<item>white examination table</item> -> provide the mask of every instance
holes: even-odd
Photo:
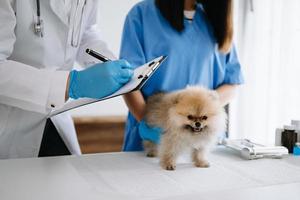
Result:
[[[157,158],[146,158],[143,153],[110,153],[87,155],[78,157],[74,156],[7,160],[0,160],[0,200],[6,200],[80,200],[105,200],[116,199],[120,200],[151,199],[163,200],[168,199],[177,200],[181,199],[226,200],[254,200],[300,199],[300,157],[290,156],[280,159],[243,160],[231,150],[223,147],[219,147],[212,151],[210,158],[211,167],[206,169],[194,167],[188,159],[180,158],[176,171],[168,171],[160,169]]]

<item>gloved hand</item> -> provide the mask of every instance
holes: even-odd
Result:
[[[158,127],[151,127],[143,120],[141,121],[140,121],[138,129],[140,135],[143,140],[148,140],[156,144],[158,144],[160,141],[160,137],[162,133],[162,129]]]
[[[99,63],[92,66],[84,70],[80,71],[73,70],[70,72],[69,85],[69,97],[75,99],[85,97],[97,99],[110,95],[116,91],[126,83],[130,80],[133,74],[133,68],[127,61],[123,60],[119,60],[115,61],[111,61],[103,63]]]

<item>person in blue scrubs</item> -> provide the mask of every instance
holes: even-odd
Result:
[[[224,106],[228,104],[234,95],[238,85],[243,83],[243,78],[235,47],[232,43],[233,28],[232,27],[232,0],[204,0],[200,3],[195,0],[145,0],[135,5],[128,14],[125,21],[120,54],[120,58],[128,60],[135,67],[139,66],[159,56],[164,55],[168,56],[166,60],[144,86],[142,90],[125,95],[125,100],[129,110],[125,133],[124,151],[136,151],[143,150],[142,142],[142,138],[152,138],[153,142],[158,142],[157,132],[157,128],[147,126],[143,120],[145,108],[145,102],[148,97],[158,92],[169,92],[184,88],[188,85],[201,85],[213,90],[216,90],[220,97],[221,102]]]

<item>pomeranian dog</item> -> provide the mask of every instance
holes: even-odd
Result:
[[[179,154],[189,148],[192,152],[192,159],[196,167],[210,167],[206,157],[210,146],[216,141],[217,135],[219,133],[225,132],[226,124],[226,115],[223,107],[221,106],[218,95],[215,91],[209,90],[203,87],[192,86],[185,89],[169,93],[158,93],[148,98],[146,106],[145,120],[148,125],[152,126],[161,127],[163,130],[159,146],[149,141],[144,140],[144,148],[148,157],[159,156],[161,167],[167,170],[175,170],[176,166],[176,160]]]

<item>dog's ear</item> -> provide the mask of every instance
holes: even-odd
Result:
[[[172,103],[176,105],[177,104],[178,104],[180,96],[179,98],[179,95],[176,95],[175,98],[174,98]]]
[[[219,101],[220,99],[219,95],[216,91],[212,90],[210,91],[209,92],[209,96],[210,96],[212,100]]]
[[[181,94],[177,92],[174,93],[169,96],[171,98],[169,99],[171,103],[175,105],[178,104],[178,103],[182,97],[182,94]]]

